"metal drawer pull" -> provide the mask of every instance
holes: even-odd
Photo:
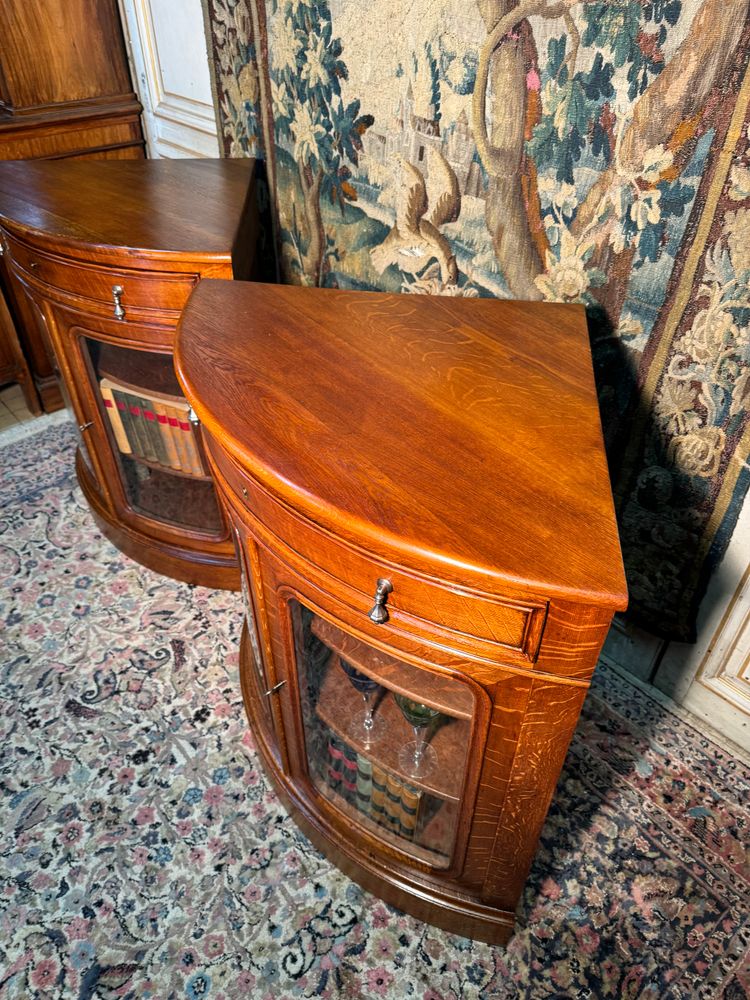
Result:
[[[286,684],[286,680],[282,680],[270,689],[264,692],[264,696],[269,697],[273,694],[279,690]]]
[[[384,578],[379,578],[374,596],[374,607],[369,611],[368,616],[372,621],[378,624],[384,623],[388,620],[389,616],[388,610],[385,606],[388,595],[392,592],[393,587],[390,581]]]
[[[124,288],[120,285],[112,285],[112,291],[114,306],[114,317],[118,320],[125,320],[125,310],[121,303],[121,297],[124,293]]]
[[[92,426],[93,426],[93,421],[89,421],[87,422],[79,425],[79,431],[82,433]]]

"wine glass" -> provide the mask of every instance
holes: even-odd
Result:
[[[368,747],[374,743],[382,733],[383,725],[382,720],[374,716],[374,702],[375,694],[382,688],[379,683],[357,669],[343,657],[339,657],[340,664],[354,688],[361,693],[364,701],[365,708],[354,716],[349,725],[348,731],[350,736],[356,740],[364,747]]]
[[[400,694],[394,692],[394,697],[404,717],[414,730],[415,740],[404,744],[399,753],[399,766],[409,777],[420,778],[431,773],[437,764],[437,755],[433,747],[427,742],[427,730],[441,714],[438,710]]]

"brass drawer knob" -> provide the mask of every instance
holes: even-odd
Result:
[[[124,292],[123,286],[119,285],[112,285],[112,292],[114,307],[114,317],[118,320],[125,320],[125,310],[121,302],[121,298]]]
[[[385,606],[388,595],[392,592],[393,587],[390,581],[384,578],[378,578],[377,585],[374,596],[374,605],[368,614],[368,617],[377,624],[385,623],[389,617],[388,609]]]

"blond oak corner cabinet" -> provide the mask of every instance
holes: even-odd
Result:
[[[15,310],[38,335],[39,350],[47,354],[68,398],[81,434],[76,463],[78,480],[102,532],[123,551],[146,566],[184,581],[215,587],[240,587],[237,560],[229,527],[219,507],[202,451],[201,440],[174,374],[172,350],[177,320],[191,290],[201,278],[249,278],[254,267],[256,211],[253,160],[67,160],[0,162],[0,238]]]
[[[241,674],[246,707],[262,758],[283,800],[313,842],[356,881],[397,907],[448,930],[494,942],[506,941],[550,801],[612,613],[626,606],[626,588],[599,421],[584,311],[578,306],[370,293],[205,281],[193,293],[178,327],[175,360],[179,380],[202,425],[209,461],[241,553],[247,616],[241,652]]]

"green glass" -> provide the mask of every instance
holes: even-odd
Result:
[[[405,744],[399,752],[399,765],[406,774],[414,778],[424,777],[433,771],[437,763],[437,756],[434,749],[428,744],[427,731],[436,721],[441,714],[438,710],[398,693],[394,693],[394,698],[406,720],[414,728],[415,739]]]

